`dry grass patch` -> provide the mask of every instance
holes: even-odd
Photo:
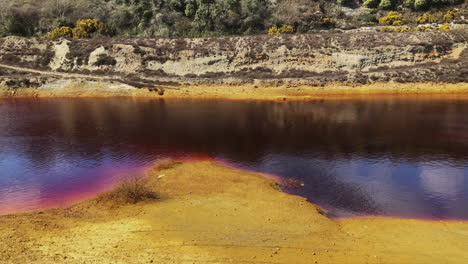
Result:
[[[97,199],[98,202],[110,202],[114,204],[134,204],[145,201],[154,200],[158,199],[158,195],[152,190],[148,186],[146,180],[140,177],[136,176],[131,176],[126,178],[114,189],[106,193],[100,195]]]
[[[158,161],[155,166],[156,169],[161,171],[162,170],[167,170],[173,168],[177,165],[182,164],[182,162],[173,160],[171,159],[164,159],[159,161]]]

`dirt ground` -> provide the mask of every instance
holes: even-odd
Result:
[[[219,99],[242,100],[275,100],[279,101],[298,100],[313,100],[325,98],[369,98],[369,96],[377,96],[400,95],[409,96],[447,98],[468,97],[468,83],[389,83],[355,84],[334,83],[321,86],[277,84],[265,83],[256,85],[252,84],[238,85],[216,84],[195,84],[175,86],[159,86],[157,91],[151,91],[147,88],[135,88],[118,82],[100,81],[70,80],[62,79],[37,88],[20,88],[14,89],[0,85],[0,98],[41,97],[53,98],[58,97],[145,97],[165,99]],[[158,92],[164,90],[162,95]]]
[[[324,216],[322,210],[301,197],[290,195],[279,191],[277,183],[262,175],[231,169],[210,161],[170,163],[163,166],[157,165],[147,172],[147,186],[159,195],[159,199],[131,205],[119,204],[93,199],[65,209],[55,209],[0,217],[0,263],[399,263],[466,263],[468,256],[468,222],[436,222],[416,220],[386,219],[349,219],[334,221]]]
[[[141,97],[172,99],[219,99],[242,100],[275,100],[279,101],[298,100],[313,100],[325,98],[367,98],[374,96],[402,95],[423,97],[452,98],[468,97],[468,82],[451,83],[439,82],[410,82],[406,83],[392,82],[377,82],[366,84],[353,83],[311,82],[304,82],[281,80],[260,81],[255,83],[234,83],[230,84],[223,81],[219,83],[193,83],[157,85],[151,84],[137,88],[127,83],[124,77],[112,75],[106,76],[32,69],[23,67],[0,64],[0,69],[14,70],[18,72],[17,76],[13,76],[19,83],[15,85],[0,84],[0,98],[43,97],[51,98],[64,97]],[[28,79],[30,84],[26,86],[20,81]],[[30,76],[26,79],[27,75],[32,73],[35,77]],[[47,79],[39,81],[42,77]],[[30,85],[35,82],[37,86]]]

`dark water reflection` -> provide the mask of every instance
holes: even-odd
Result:
[[[109,187],[127,172],[145,166],[161,157],[210,157],[226,161],[238,167],[302,180],[306,186],[288,191],[305,196],[329,210],[336,216],[361,215],[383,215],[399,217],[468,219],[468,104],[467,100],[413,100],[388,98],[376,100],[333,100],[306,102],[171,101],[140,99],[37,99],[0,100],[0,212],[6,212],[64,205],[90,196]]]

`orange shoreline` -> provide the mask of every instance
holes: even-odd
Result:
[[[163,96],[144,88],[138,89],[133,87],[104,82],[83,82],[70,80],[58,87],[52,88],[23,88],[14,90],[0,86],[0,98],[97,98],[120,97],[143,98],[178,99],[232,100],[281,101],[307,101],[329,99],[337,100],[342,99],[386,99],[394,97],[400,99],[410,98],[446,100],[464,100],[468,98],[468,82],[458,83],[394,83],[350,84],[333,83],[320,87],[303,84],[291,85],[293,84],[272,85],[271,83],[230,85],[222,84],[197,84],[172,87],[158,87],[166,90]]]
[[[159,195],[159,200],[141,202],[133,205],[120,204],[113,200],[102,203],[97,199],[92,199],[67,208],[0,216],[0,258],[2,263],[182,263],[305,263],[376,263],[464,263],[468,257],[468,222],[432,221],[404,219],[362,218],[333,220],[324,216],[320,208],[300,197],[280,192],[277,183],[259,174],[229,168],[211,161],[160,163],[148,170],[146,185]]]

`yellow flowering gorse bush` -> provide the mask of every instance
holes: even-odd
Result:
[[[285,25],[281,27],[272,26],[274,27],[269,28],[268,33],[270,35],[290,34],[292,34],[294,31],[293,26]]]
[[[87,19],[85,20],[78,20],[75,28],[67,27],[62,27],[55,29],[48,34],[47,35],[48,38],[56,38],[65,37],[78,39],[85,38],[90,38],[91,34],[95,32],[99,29],[103,27],[103,24],[98,23],[95,19]]]
[[[401,25],[403,22],[403,15],[400,13],[396,11],[390,11],[386,16],[379,18],[379,24],[396,25]]]
[[[74,36],[73,35],[72,28],[64,26],[64,27],[57,28],[53,30],[46,35],[46,37],[51,38],[55,38],[66,37],[70,38]]]

